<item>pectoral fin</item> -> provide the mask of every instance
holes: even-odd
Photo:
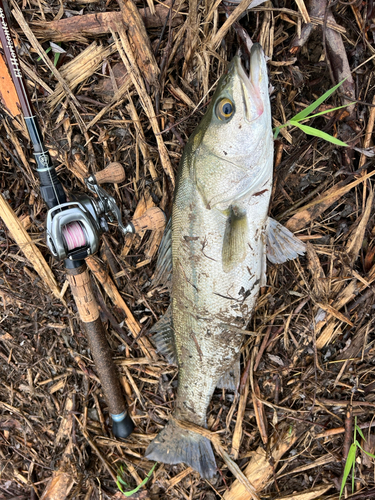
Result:
[[[246,214],[236,213],[236,209],[230,206],[230,213],[226,223],[225,233],[224,235],[222,251],[222,264],[224,272],[228,272],[235,268],[240,263],[244,260],[247,254],[248,227],[248,223]]]
[[[267,242],[267,257],[270,262],[276,264],[283,263],[289,260],[292,260],[305,253],[306,247],[304,243],[293,235],[287,228],[280,224],[275,220],[269,217],[268,219],[266,232]]]

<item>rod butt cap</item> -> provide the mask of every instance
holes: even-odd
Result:
[[[132,420],[127,412],[123,412],[123,413],[115,415],[111,415],[113,422],[112,431],[116,438],[121,438],[123,439],[129,436],[133,432],[134,428],[134,424]]]

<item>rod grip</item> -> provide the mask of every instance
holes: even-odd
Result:
[[[125,438],[133,431],[134,425],[127,411],[125,400],[121,390],[118,376],[106,338],[104,327],[100,318],[98,307],[93,292],[86,264],[84,264],[80,269],[67,269],[68,278],[77,307],[80,318],[82,322],[96,368],[113,422],[113,426],[112,430],[116,437]]]
[[[98,184],[111,183],[122,183],[125,179],[125,172],[123,167],[120,163],[116,162],[112,162],[103,170],[95,174],[95,178]]]

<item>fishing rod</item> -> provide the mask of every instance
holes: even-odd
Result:
[[[39,177],[41,194],[48,208],[47,221],[47,245],[55,258],[64,261],[65,268],[81,321],[87,337],[113,423],[112,430],[116,437],[125,438],[133,431],[134,425],[130,417],[105,335],[104,327],[100,318],[99,311],[93,292],[87,267],[84,259],[98,251],[101,233],[108,231],[107,219],[111,222],[117,221],[119,227],[124,234],[135,231],[135,226],[131,224],[123,227],[120,210],[114,199],[99,184],[122,182],[125,178],[124,168],[118,163],[110,164],[106,169],[85,179],[86,188],[95,196],[84,194],[74,194],[68,199],[54,167],[49,153],[45,148],[40,128],[27,89],[21,70],[20,64],[11,34],[8,19],[8,6],[0,0],[0,37],[5,57],[18,97],[34,152],[37,173]]]

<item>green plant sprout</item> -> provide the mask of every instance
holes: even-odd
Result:
[[[359,442],[356,438],[356,432],[360,435],[365,442],[366,440],[364,437],[363,432],[357,424],[357,417],[355,417],[354,436],[353,442],[350,447],[346,461],[342,480],[339,498],[340,500],[349,475],[352,469],[352,492],[354,492],[355,467],[357,450],[358,448],[368,456],[375,459],[375,455],[372,454],[364,450],[361,446]]]
[[[134,489],[130,491],[124,491],[122,487],[122,486],[129,487],[130,485],[124,481],[122,477],[124,472],[124,468],[121,464],[120,470],[118,476],[117,474],[116,483],[118,488],[124,496],[129,497],[138,492],[141,487],[147,483],[147,482],[150,478],[157,464],[157,462],[155,462],[155,463],[150,471],[142,482]]]
[[[61,43],[55,44],[57,43],[49,42],[50,43],[50,47],[48,47],[45,51],[47,55],[51,50],[52,50],[54,54],[54,61],[53,63],[56,68],[61,54],[67,52],[62,48],[61,47]],[[42,58],[40,57],[38,57],[37,61],[39,62]]]
[[[296,126],[308,135],[318,137],[339,146],[343,146],[348,147],[348,144],[318,129],[302,124],[301,122],[347,107],[349,104],[341,106],[311,115],[310,114],[334,92],[340,87],[345,80],[345,79],[326,92],[319,98],[307,107],[285,123],[274,128],[274,139],[276,139],[281,129],[290,126]]]

